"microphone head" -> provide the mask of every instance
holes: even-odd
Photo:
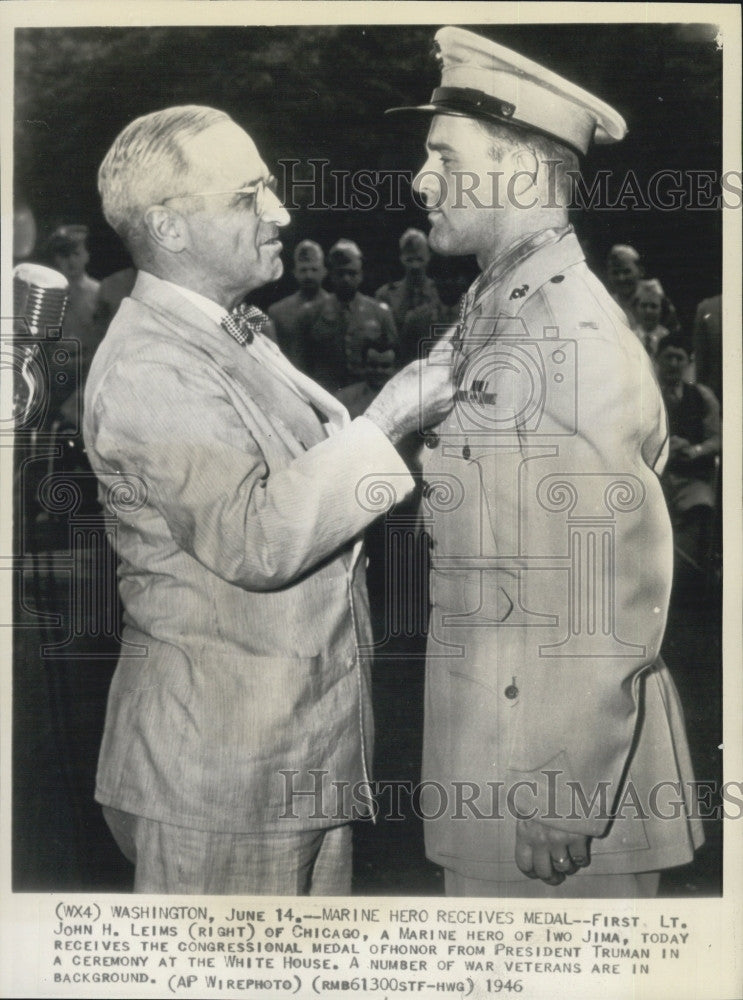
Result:
[[[35,338],[44,338],[48,330],[59,328],[63,320],[69,292],[69,283],[61,273],[49,267],[24,261],[15,267],[13,273],[14,319],[22,328],[19,332],[30,335]]]

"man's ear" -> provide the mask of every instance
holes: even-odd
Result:
[[[148,207],[145,213],[144,220],[150,239],[157,245],[173,253],[181,252],[187,246],[187,228],[182,215],[161,205]]]
[[[510,164],[514,194],[520,198],[532,188],[537,185],[538,179],[539,164],[535,154],[529,149],[521,146],[512,150],[508,153]]]

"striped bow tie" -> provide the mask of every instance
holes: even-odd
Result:
[[[224,316],[221,322],[222,327],[239,343],[243,346],[252,343],[256,333],[264,333],[270,321],[267,315],[255,306],[243,303]]]

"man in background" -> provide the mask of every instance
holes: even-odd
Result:
[[[614,300],[624,312],[627,325],[634,329],[636,322],[633,307],[633,303],[637,292],[638,284],[643,275],[640,255],[634,247],[624,244],[617,244],[612,246],[607,256],[606,267],[606,285]]]
[[[336,397],[346,408],[352,418],[363,414],[382,388],[397,370],[395,345],[383,340],[376,321],[368,321],[364,331],[370,336],[362,345],[362,355],[364,367],[364,379],[338,390]]]
[[[698,381],[709,387],[722,406],[722,295],[719,294],[701,301],[696,308],[692,333],[692,344],[696,375]]]
[[[51,266],[61,272],[69,283],[69,294],[62,327],[62,338],[76,343],[77,349],[75,356],[71,356],[67,368],[68,377],[65,382],[52,387],[51,412],[56,413],[67,399],[81,393],[93,355],[99,343],[99,331],[94,320],[99,282],[88,274],[87,267],[90,257],[87,244],[88,228],[83,225],[65,225],[57,228],[48,240],[46,247],[46,256]],[[54,350],[54,344],[47,344],[45,349]]]
[[[659,279],[642,279],[638,281],[633,306],[633,311],[635,319],[634,331],[645,347],[650,357],[654,359],[657,354],[658,342],[670,332],[661,322],[665,294]]]
[[[419,230],[411,228],[405,231],[399,240],[400,260],[404,273],[403,278],[383,285],[375,292],[375,298],[389,306],[399,333],[402,329],[406,318],[411,311],[425,305],[435,308],[438,304],[438,295],[435,283],[426,273],[430,258],[430,253],[425,234]]]
[[[459,321],[462,301],[477,273],[476,264],[468,257],[437,257],[432,262],[431,274],[436,283],[438,302],[426,302],[409,312],[400,331],[400,356],[403,364],[419,357],[429,349],[431,342]]]
[[[326,273],[322,248],[315,241],[303,240],[294,249],[294,268],[293,273],[298,285],[298,290],[270,306],[267,311],[275,329],[276,341],[286,356],[295,364],[300,355],[298,341],[298,318],[304,308],[315,303],[323,303],[328,297],[329,293],[321,286]]]
[[[375,321],[381,334],[390,342],[397,342],[397,332],[392,314],[388,306],[360,292],[363,275],[363,255],[357,244],[347,239],[340,239],[328,253],[329,280],[332,292],[328,298],[303,311],[298,319],[300,357],[299,366],[332,393],[363,377],[361,346],[366,337],[365,325]]]
[[[131,266],[127,266],[108,275],[101,280],[96,298],[93,319],[97,329],[99,341],[103,337],[124,298],[132,292],[136,278],[136,270]]]
[[[705,574],[707,570],[706,561],[709,555],[713,517],[717,501],[718,458],[721,446],[720,406],[710,387],[700,383],[688,384],[687,374],[691,361],[689,344],[681,335],[668,334],[659,342],[656,363],[670,428],[669,457],[662,478],[673,526],[679,567],[678,584],[688,579],[689,568]]]

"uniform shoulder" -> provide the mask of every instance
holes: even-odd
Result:
[[[711,388],[701,383],[694,383],[694,386],[705,403],[708,407],[715,408],[719,407],[719,402]]]
[[[370,311],[376,313],[391,313],[390,305],[386,302],[359,292],[356,294],[356,308],[362,311]]]
[[[369,299],[375,309],[380,311],[385,314],[391,314],[391,308],[389,303],[385,301],[381,301],[374,299]]]
[[[297,293],[295,292],[280,299],[271,304],[267,310],[267,314],[272,317],[278,315],[280,315],[293,307],[297,307]]]
[[[592,334],[597,337],[608,336],[613,338],[618,334],[630,336],[632,344],[639,344],[638,340],[627,324],[625,314],[614,301],[602,283],[583,261],[555,272],[525,300],[525,308],[550,314],[554,323],[562,330],[583,331],[587,337]]]
[[[332,319],[336,314],[337,310],[337,300],[334,295],[329,294],[325,296],[316,298],[314,301],[303,303],[299,309],[297,315],[297,320],[306,323],[314,322],[317,318],[321,316]]]
[[[421,318],[428,317],[436,313],[437,307],[436,303],[429,300],[421,303],[408,311],[405,318],[406,322],[409,320],[417,320]]]
[[[378,300],[384,300],[391,294],[399,290],[401,282],[399,281],[392,281],[384,284],[378,288],[374,294],[374,297]]]
[[[602,380],[609,386],[622,386],[631,397],[634,386],[653,384],[652,364],[644,346],[627,324],[620,309],[615,304],[602,284],[586,266],[574,265],[553,275],[529,295],[513,320],[520,325],[520,331],[528,333],[529,339],[540,341],[542,355],[547,344],[552,345],[548,354],[561,342],[567,345],[567,356],[575,356],[575,374],[584,391],[593,385],[592,393]]]

